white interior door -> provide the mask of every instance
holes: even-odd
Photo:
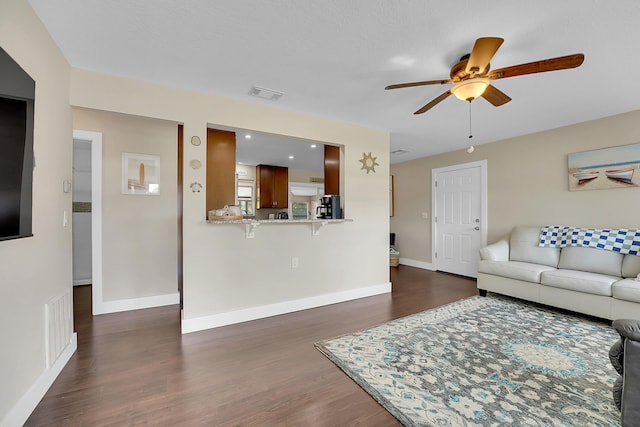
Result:
[[[437,270],[472,277],[477,277],[477,264],[479,260],[479,249],[486,244],[486,162],[476,162],[433,170],[434,218],[434,259]]]

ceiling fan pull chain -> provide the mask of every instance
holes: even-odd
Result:
[[[469,137],[467,138],[471,139],[473,136],[472,137],[471,114],[471,100],[467,101],[469,102]]]

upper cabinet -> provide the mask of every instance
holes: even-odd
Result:
[[[280,209],[288,208],[288,169],[284,167],[265,165],[258,165],[256,168],[256,208],[275,208]]]
[[[235,176],[236,154],[236,136],[234,132],[212,129],[207,129],[207,136],[206,203],[207,212],[213,210],[222,208],[226,205],[236,205],[236,187]]]
[[[340,195],[340,147],[336,146],[326,145],[324,147],[324,174],[325,194],[330,195]]]

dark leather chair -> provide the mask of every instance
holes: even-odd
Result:
[[[613,395],[615,403],[621,411],[621,427],[640,427],[640,320],[618,319],[611,324],[621,337],[611,348],[609,352],[609,357],[613,366],[620,375],[616,380],[613,387]]]

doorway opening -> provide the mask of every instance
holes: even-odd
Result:
[[[72,190],[72,223],[73,259],[73,286],[90,285],[92,281],[91,239],[92,235],[91,230],[92,205],[91,194],[91,141],[73,138],[73,167]]]
[[[74,171],[73,199],[74,205],[72,222],[73,244],[74,285],[83,285],[92,284],[92,308],[93,314],[103,314],[102,269],[102,237],[101,233],[102,227],[102,133],[96,132],[73,130],[74,156],[74,170],[77,157],[79,161],[78,174]],[[78,253],[80,249],[87,249],[87,244],[90,251],[90,257],[85,253]],[[76,212],[76,208],[80,210],[89,211],[87,217],[87,212]]]

